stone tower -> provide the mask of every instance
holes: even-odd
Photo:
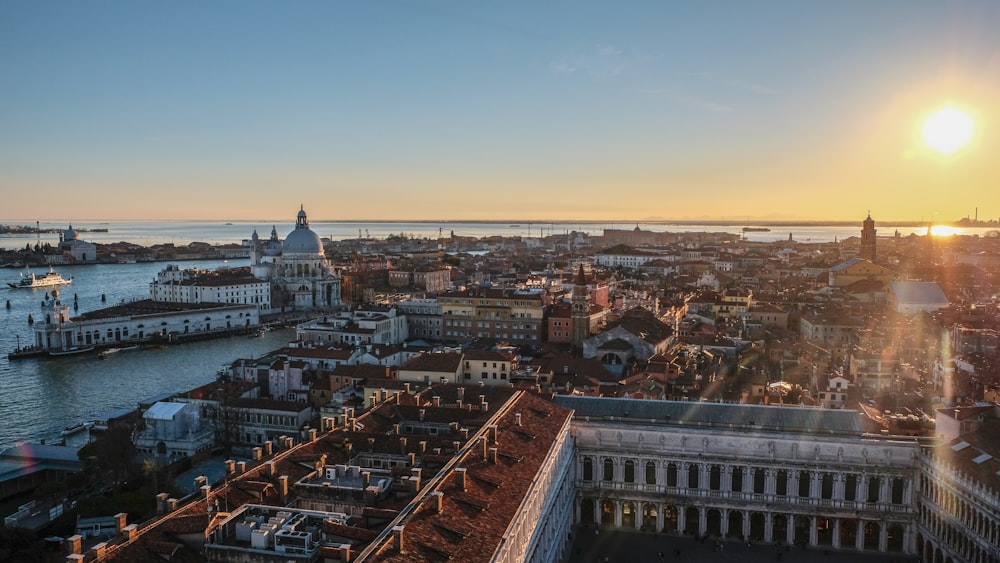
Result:
[[[584,271],[583,264],[580,264],[572,295],[572,346],[578,350],[582,350],[584,342],[590,335],[590,305],[591,301]]]
[[[863,227],[861,231],[860,253],[859,254],[860,257],[871,262],[876,262],[876,248],[877,240],[875,223],[869,214],[863,222]]]

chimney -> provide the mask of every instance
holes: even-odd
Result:
[[[371,472],[369,471],[363,471],[365,472],[361,472],[362,482],[364,487],[368,487],[370,485],[371,479]]]
[[[353,454],[353,443],[348,441],[349,442],[345,442],[344,446],[346,450],[346,453],[349,459]]]
[[[200,489],[203,495],[203,499],[204,498],[208,499],[212,489],[211,485],[205,485],[201,486]]]
[[[400,445],[400,449],[401,455],[406,455],[407,439],[406,437],[400,437],[399,441]]]
[[[481,445],[481,454],[483,460],[487,459],[488,455],[488,441],[485,436],[481,436],[479,440]]]
[[[194,478],[194,489],[198,489],[207,484],[207,477],[203,475]]]
[[[348,419],[348,429],[353,432],[357,431],[356,424],[356,420],[353,416]]]
[[[386,389],[382,388],[379,392],[380,392],[380,400],[385,402],[388,398],[388,392]]]
[[[404,387],[405,393],[410,394],[411,392],[411,386],[409,382],[405,382],[404,385]]]
[[[394,526],[392,529],[394,544],[395,549],[401,554],[405,554],[406,553],[403,534],[404,526]]]
[[[91,549],[96,559],[100,559],[104,558],[106,551],[107,546],[107,542],[101,542],[94,545]]]
[[[493,443],[497,443],[498,439],[498,429],[497,425],[493,424],[493,425],[488,426],[488,430],[487,434],[490,442]]]
[[[275,465],[274,461],[269,461],[263,464],[263,474],[266,476],[275,476]]]
[[[170,494],[164,492],[156,495],[156,500],[157,514],[160,515],[166,513],[167,509],[166,501]]]
[[[266,457],[270,457],[273,453],[273,441],[266,441],[263,445],[262,455]]]
[[[457,408],[461,409],[463,406],[463,401],[460,397],[456,402]]]
[[[443,500],[444,494],[440,491],[434,491],[431,493],[432,505],[435,510],[435,512],[439,514],[443,512]]]
[[[351,560],[351,544],[347,543],[345,544],[340,544],[339,548],[340,554],[340,560],[345,563],[349,563]]]
[[[280,502],[284,503],[287,502],[289,488],[288,483],[290,478],[286,475],[282,475],[278,477],[279,485],[278,490],[279,494]]]
[[[236,465],[237,470],[237,474],[241,474],[245,473],[247,464],[246,461],[239,461]]]
[[[483,412],[488,412],[489,408],[489,403],[487,402],[483,402],[481,407]]]
[[[84,555],[77,553],[73,553],[68,555],[66,559],[67,563],[82,563],[85,559]]]
[[[457,394],[459,405],[461,405],[461,403],[464,399],[465,389],[464,387],[458,387],[457,392]]]
[[[426,452],[427,444],[427,440],[423,440],[419,442],[419,451],[422,455]]]
[[[453,448],[455,452],[458,452],[461,448],[461,442],[457,441],[453,441]]]
[[[457,468],[454,470],[456,479],[456,486],[463,491],[467,490],[466,489],[466,476],[467,468]]]
[[[260,447],[254,447],[252,450],[252,456],[251,456],[253,461],[258,461],[262,459],[262,448]]]
[[[345,408],[344,411],[344,415],[346,419],[349,419],[354,417],[355,416],[354,412],[354,408]]]
[[[419,491],[421,484],[421,474],[422,472],[420,468],[411,468],[411,483],[414,487],[413,492]]]
[[[137,536],[137,524],[131,524],[124,527],[122,531],[122,534],[126,541],[134,540]]]
[[[483,394],[479,395],[479,403],[481,404],[485,404],[485,395],[481,395]]]
[[[307,431],[309,443],[310,442],[315,442],[317,438],[317,429],[311,428]]]
[[[393,433],[397,435],[401,434],[400,429],[401,431],[401,427],[399,423],[393,425]]]
[[[114,515],[115,524],[117,533],[121,533],[127,524],[127,513],[122,512]]]
[[[426,410],[424,409],[419,409],[419,421],[422,422],[425,420]]]
[[[82,554],[82,536],[78,535],[74,535],[66,538],[66,548],[69,554]]]
[[[515,425],[518,426],[522,426],[522,420],[521,413],[517,412],[519,413],[515,413]]]
[[[434,396],[432,399],[432,405],[435,407],[440,407],[441,405],[441,397],[439,396]]]
[[[497,462],[498,452],[498,448],[496,447],[491,447],[493,448],[489,448],[489,461],[494,464],[498,463]]]
[[[461,437],[462,435],[463,440],[468,440],[468,436],[469,430],[466,428],[461,428],[460,431]]]
[[[369,437],[368,440],[369,452],[374,452],[375,448],[375,438],[373,437]]]
[[[226,473],[228,474],[232,474],[235,472],[236,464],[235,460],[231,459],[229,459],[225,461]]]
[[[379,401],[379,397],[377,393],[373,392],[370,399],[371,403],[372,408],[373,407],[377,406]]]
[[[179,503],[178,499],[174,498],[169,498],[166,500],[167,508],[167,512],[174,512],[177,508]]]
[[[416,455],[413,451],[408,454],[408,465],[412,467],[413,466],[415,466],[416,462]]]

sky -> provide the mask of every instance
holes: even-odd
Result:
[[[128,220],[287,220],[304,203],[312,220],[659,220],[682,219],[859,220],[869,213],[878,220],[950,221],[966,217],[1000,218],[1000,2],[903,0],[646,2],[413,0],[235,1],[10,1],[0,2],[0,222]],[[971,143],[950,155],[936,153],[921,138],[922,122],[946,105],[968,113],[976,124]]]

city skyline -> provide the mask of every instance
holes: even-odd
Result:
[[[999,171],[989,158],[999,147],[995,124],[1000,108],[1000,39],[992,32],[1000,7],[992,2],[881,2],[672,5],[652,2],[476,5],[453,2],[386,1],[359,3],[124,3],[8,3],[0,6],[0,89],[6,108],[0,115],[0,221],[247,220],[281,218],[287,206],[304,202],[312,218],[349,221],[379,217],[386,220],[651,221],[661,220],[852,221],[870,212],[879,221],[922,220],[945,223],[965,217],[997,218]],[[975,127],[969,143],[951,154],[941,154],[920,136],[929,116],[947,106],[967,114]]]

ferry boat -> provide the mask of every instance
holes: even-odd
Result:
[[[770,232],[770,229],[766,227],[754,227],[746,226],[748,227],[743,227],[743,232]]]
[[[64,278],[50,267],[49,271],[43,275],[37,277],[34,273],[30,273],[25,277],[22,273],[22,279],[17,283],[7,283],[12,289],[30,289],[54,287],[70,284],[74,278]]]

